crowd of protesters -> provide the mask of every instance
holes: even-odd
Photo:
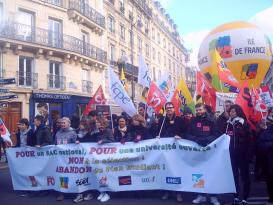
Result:
[[[202,104],[196,104],[195,109],[195,116],[190,108],[185,107],[182,116],[176,116],[174,106],[171,102],[166,103],[165,108],[166,115],[157,115],[149,116],[146,112],[146,104],[140,103],[138,107],[138,114],[131,117],[122,112],[120,116],[114,115],[108,120],[103,116],[99,116],[96,111],[91,111],[87,117],[76,120],[70,119],[66,117],[54,119],[54,122],[51,128],[45,125],[45,119],[41,116],[36,116],[34,120],[35,130],[31,130],[29,121],[23,117],[18,123],[17,142],[16,147],[25,146],[31,146],[40,147],[52,144],[58,145],[61,144],[94,142],[100,144],[114,142],[118,142],[122,144],[129,142],[133,142],[137,143],[142,140],[156,138],[174,137],[176,140],[185,139],[190,140],[195,142],[201,146],[206,146],[223,134],[227,134],[231,137],[230,146],[230,155],[236,190],[233,203],[235,205],[248,205],[247,201],[250,191],[250,165],[254,155],[256,160],[255,171],[257,179],[263,179],[266,181],[269,195],[269,203],[273,203],[273,110],[271,107],[268,111],[267,117],[258,124],[256,131],[251,130],[244,113],[241,107],[229,101],[224,101],[225,110],[223,113],[213,113],[209,107]],[[198,194],[192,203],[197,204],[207,201],[207,197],[213,205],[221,205],[216,195]],[[166,200],[175,194],[177,202],[183,202],[183,192],[174,192],[166,191],[162,193],[162,200]],[[76,203],[86,200],[93,199],[95,193],[88,191],[88,192],[77,194],[73,201]],[[104,202],[110,200],[110,193],[104,192],[100,192],[97,198],[99,201]],[[61,202],[65,198],[62,193],[58,193],[57,200]]]

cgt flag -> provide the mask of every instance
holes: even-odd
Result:
[[[147,99],[147,105],[153,108],[155,112],[155,113],[159,113],[160,111],[167,101],[166,97],[165,96],[154,82],[152,82],[150,88],[148,92]]]
[[[11,146],[12,144],[12,140],[11,142],[10,134],[5,125],[2,119],[0,117],[0,133],[2,138],[3,138],[5,142],[8,142]]]
[[[112,98],[118,106],[119,105],[129,116],[133,117],[132,116],[137,113],[137,111],[131,99],[128,95],[126,91],[118,77],[112,69],[110,66],[109,68],[108,74],[109,78],[109,91]]]
[[[97,90],[93,97],[90,100],[88,104],[83,113],[84,116],[87,116],[89,112],[96,109],[95,106],[96,105],[101,105],[106,103],[106,101],[103,91],[102,86],[100,85]]]

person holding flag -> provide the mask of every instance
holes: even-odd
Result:
[[[157,138],[173,137],[178,140],[184,138],[185,130],[185,124],[180,116],[176,116],[173,103],[172,102],[168,102],[165,104],[166,116],[162,116],[159,120],[159,123],[155,126],[157,126]],[[170,191],[165,191],[162,197],[161,198],[162,200],[166,200],[168,199],[170,195]],[[182,202],[183,200],[181,192],[177,192],[176,195],[177,202]]]

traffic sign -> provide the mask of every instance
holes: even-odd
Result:
[[[0,93],[8,93],[9,91],[9,90],[4,88],[0,88]]]
[[[3,85],[11,84],[15,84],[16,82],[15,78],[8,78],[4,79],[0,79],[0,84]]]
[[[10,95],[0,95],[0,100],[5,100],[9,99],[18,98],[18,96],[14,94]]]

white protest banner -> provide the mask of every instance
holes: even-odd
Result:
[[[13,186],[15,190],[44,190],[51,189],[62,192],[71,193],[80,193],[87,190],[95,189],[101,191],[155,190],[156,189],[181,191],[207,193],[217,194],[224,193],[234,193],[235,189],[229,153],[229,145],[230,139],[228,135],[223,135],[206,147],[201,147],[195,143],[187,140],[177,140],[170,138],[153,139],[141,141],[139,143],[129,142],[124,145],[117,143],[112,143],[101,145],[94,143],[71,144],[61,145],[53,145],[40,148],[31,147],[11,148],[7,150],[8,161],[12,179]]]
[[[260,97],[261,97],[263,101],[266,105],[268,107],[273,107],[273,99],[272,94],[270,90],[268,85],[264,86],[260,87],[262,88],[257,89],[258,92]]]
[[[120,106],[126,113],[132,117],[133,115],[137,113],[137,111],[131,99],[128,95],[125,89],[120,80],[112,69],[111,67],[108,68],[109,72],[109,91],[113,100],[114,100],[116,104]]]
[[[237,93],[228,93],[216,92],[216,111],[220,111],[221,113],[224,112],[224,102],[227,100],[231,100],[229,101],[235,102],[236,96],[237,98]]]
[[[139,64],[138,73],[138,83],[144,86],[145,87],[150,87],[150,85],[152,81],[150,75],[151,77],[148,67],[144,61],[143,57],[141,54],[139,57],[138,66]]]

